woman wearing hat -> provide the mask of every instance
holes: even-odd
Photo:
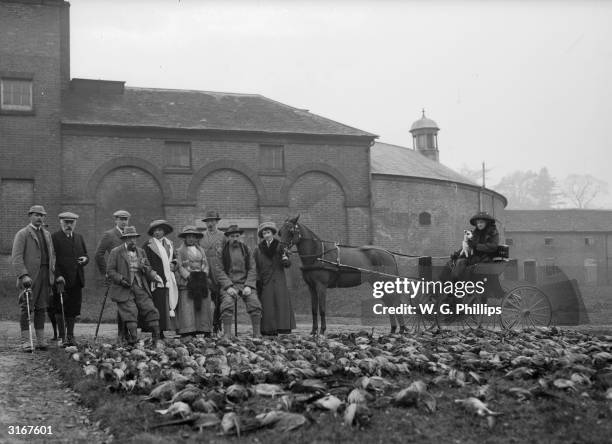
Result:
[[[163,285],[159,285],[152,289],[152,295],[155,306],[159,312],[160,338],[164,338],[163,332],[166,330],[175,330],[175,312],[178,301],[178,288],[174,274],[176,263],[176,255],[173,244],[166,236],[173,231],[172,227],[166,220],[155,220],[149,225],[148,233],[151,237],[143,247],[151,266],[163,280]]]
[[[195,226],[186,226],[178,236],[184,240],[183,244],[176,250],[177,267],[176,274],[179,291],[179,297],[177,309],[177,332],[183,336],[188,336],[202,333],[209,336],[212,331],[212,307],[208,287],[208,276],[209,268],[204,249],[198,244],[203,235]]]
[[[263,222],[258,229],[258,236],[261,240],[256,249],[254,255],[257,273],[258,287],[261,286],[260,297],[263,311],[261,325],[261,334],[266,335],[273,335],[289,333],[296,327],[291,297],[286,284],[285,269],[291,265],[286,252],[281,248],[278,240],[273,237],[277,232],[276,225],[272,222]]]
[[[496,227],[495,219],[486,212],[479,212],[470,219],[470,224],[475,227],[472,231],[472,239],[468,240],[468,246],[472,249],[473,253],[469,258],[459,258],[459,252],[454,253],[452,257],[456,262],[451,274],[452,278],[456,280],[462,278],[467,266],[482,262],[490,262],[497,254],[499,242],[499,233]]]

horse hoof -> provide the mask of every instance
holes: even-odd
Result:
[[[316,336],[317,334],[316,330],[312,330],[314,331],[311,331],[310,335],[312,336]]]

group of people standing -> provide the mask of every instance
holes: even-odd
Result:
[[[140,248],[136,242],[141,235],[129,223],[131,214],[124,210],[114,212],[115,227],[105,232],[96,249],[95,260],[98,270],[105,279],[106,293],[117,306],[118,340],[132,344],[137,341],[139,324],[142,329],[151,332],[154,342],[164,338],[164,331],[174,331],[182,336],[202,334],[207,336],[221,331],[231,337],[237,297],[242,298],[251,320],[253,336],[287,334],[296,327],[292,301],[286,284],[285,269],[291,265],[288,254],[276,238],[277,228],[273,222],[262,222],[257,231],[260,241],[253,252],[244,242],[243,230],[232,224],[225,232],[218,229],[219,213],[210,210],[203,219],[207,228],[202,231],[191,225],[185,227],[177,236],[183,241],[177,248],[167,236],[175,230],[167,220],[153,220],[146,231],[150,238]],[[13,243],[12,261],[18,287],[29,299],[21,304],[21,331],[24,349],[29,348],[28,320],[33,317],[38,348],[45,348],[44,331],[45,309],[58,329],[60,342],[63,346],[74,344],[74,321],[80,314],[84,277],[83,268],[89,261],[83,237],[74,231],[78,215],[68,212],[59,215],[61,229],[52,235],[45,228],[44,220],[47,213],[41,205],[34,205],[29,212],[30,224],[18,232]]]

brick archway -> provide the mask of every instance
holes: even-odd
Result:
[[[157,167],[151,163],[143,159],[134,157],[120,157],[105,163],[96,169],[89,180],[87,188],[89,198],[95,200],[98,188],[106,176],[114,170],[124,167],[131,167],[140,169],[151,175],[157,182],[162,192],[164,202],[170,198],[171,194],[170,188],[164,179],[163,175]]]
[[[350,186],[348,181],[340,171],[326,164],[318,162],[312,162],[297,167],[287,174],[280,191],[280,197],[283,203],[288,205],[289,201],[289,192],[294,183],[303,175],[312,172],[317,172],[325,174],[331,177],[341,188],[345,197],[345,206],[353,206],[357,200],[350,191]]]

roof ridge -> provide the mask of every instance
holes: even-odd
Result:
[[[167,88],[144,87],[130,86],[125,86],[125,90],[156,91],[181,92],[196,93],[219,94],[231,96],[237,96],[260,97],[266,98],[260,94],[252,93],[243,93],[229,92],[219,91],[201,90],[189,89]]]

